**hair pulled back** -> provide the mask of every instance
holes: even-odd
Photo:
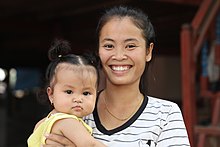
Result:
[[[149,48],[150,43],[154,43],[154,45],[156,41],[156,37],[154,28],[148,16],[141,10],[137,8],[134,8],[126,6],[116,6],[106,10],[105,12],[99,20],[98,25],[96,31],[97,37],[97,44],[99,44],[99,39],[100,33],[104,25],[114,18],[118,18],[122,19],[126,17],[129,17],[136,27],[138,27],[141,31],[142,29],[142,34],[146,42],[147,48]]]
[[[38,100],[42,103],[44,104],[45,102],[48,103],[49,101],[46,90],[50,85],[56,73],[56,69],[59,64],[62,63],[67,63],[71,65],[75,65],[90,66],[94,67],[96,71],[97,77],[97,85],[99,81],[99,73],[97,67],[97,63],[96,59],[92,54],[88,54],[78,55],[72,54],[72,50],[69,42],[65,40],[59,39],[55,39],[52,43],[51,47],[49,49],[48,54],[48,58],[50,61],[50,62],[46,70],[45,77],[45,84],[44,89],[41,90],[38,94]]]
[[[98,57],[99,42],[99,38],[102,30],[105,25],[110,21],[115,18],[123,19],[124,18],[128,18],[132,21],[135,26],[141,30],[143,38],[145,39],[146,45],[146,50],[147,52],[149,48],[151,43],[153,43],[155,46],[156,40],[156,36],[154,28],[147,14],[146,14],[140,9],[132,7],[124,6],[116,6],[106,10],[99,20],[98,25],[96,29],[96,37],[97,45],[96,54]],[[139,88],[142,93],[146,93],[146,89],[147,89],[145,84],[146,82],[146,72],[148,68],[149,64],[146,64],[144,72],[141,77]],[[101,66],[101,62],[99,57],[100,66]]]

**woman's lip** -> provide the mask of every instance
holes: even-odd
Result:
[[[114,71],[124,71],[128,70],[133,66],[129,65],[110,65],[110,68]]]

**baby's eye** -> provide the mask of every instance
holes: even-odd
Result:
[[[87,96],[90,95],[91,95],[91,93],[87,91],[82,93],[84,94],[83,95]]]
[[[74,93],[73,92],[72,90],[66,90],[65,93],[70,94]]]

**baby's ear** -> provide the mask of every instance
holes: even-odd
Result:
[[[52,94],[53,96],[53,91],[51,87],[47,87],[47,94],[49,99],[52,104],[53,102],[53,97]]]

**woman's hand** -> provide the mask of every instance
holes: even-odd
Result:
[[[75,144],[68,139],[64,136],[56,134],[50,134],[46,135],[46,144],[41,147],[76,147]]]

